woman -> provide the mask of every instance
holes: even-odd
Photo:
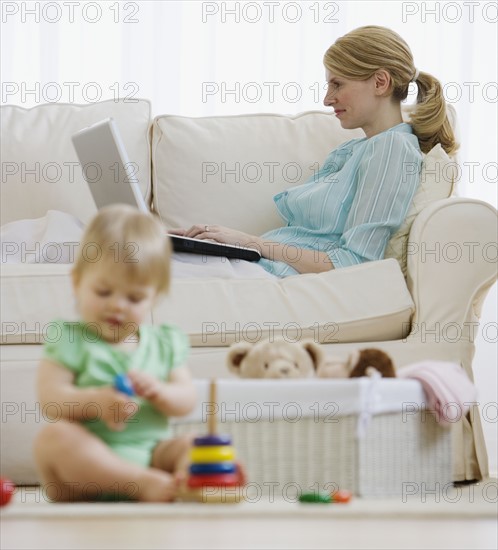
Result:
[[[449,155],[457,149],[454,136],[446,115],[446,107],[439,81],[430,75],[416,70],[410,48],[398,34],[384,27],[366,26],[357,29],[338,39],[325,53],[324,62],[328,86],[324,106],[333,107],[343,129],[363,129],[366,137],[348,141],[330,153],[320,171],[307,182],[278,194],[274,198],[278,211],[287,224],[258,237],[220,226],[195,225],[187,230],[173,230],[172,233],[230,244],[258,247],[263,257],[259,264],[272,274],[283,277],[300,273],[316,273],[369,261],[382,259],[389,240],[402,224],[418,185],[422,156],[439,142]],[[410,81],[418,85],[417,105],[409,124],[402,121],[401,102],[407,97]]]

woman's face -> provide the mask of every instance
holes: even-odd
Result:
[[[325,106],[334,108],[335,114],[340,121],[342,127],[346,129],[351,129],[362,128],[368,134],[367,129],[373,126],[376,118],[376,113],[378,106],[375,80],[375,76],[363,81],[351,80],[335,75],[327,69],[326,76],[328,86],[324,101]]]

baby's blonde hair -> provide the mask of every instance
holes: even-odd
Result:
[[[127,277],[134,281],[155,286],[157,293],[167,292],[170,282],[170,266],[171,248],[170,241],[162,224],[154,215],[143,213],[133,207],[122,204],[116,204],[101,209],[87,227],[82,239],[72,273],[77,282],[85,271],[95,266],[109,265],[109,269],[118,268]]]
[[[353,80],[366,80],[372,77],[378,69],[388,70],[392,80],[392,98],[400,102],[407,97],[410,83],[415,77],[416,70],[410,48],[398,34],[388,28],[377,26],[364,26],[350,32],[336,41],[327,51],[324,56],[324,66],[338,76]],[[411,114],[410,121],[414,133],[418,138],[421,150],[427,154],[438,142],[448,154],[455,153],[458,148],[455,137],[447,116],[446,107],[441,84],[435,77],[425,72],[420,72],[415,80],[418,89],[416,110]]]

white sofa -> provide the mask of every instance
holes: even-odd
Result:
[[[352,348],[376,346],[390,353],[397,366],[428,358],[459,362],[472,379],[473,336],[485,295],[496,278],[496,264],[488,259],[487,246],[496,240],[496,211],[486,202],[450,197],[452,165],[439,150],[427,157],[422,186],[410,214],[415,222],[392,240],[385,260],[321,274],[302,275],[281,280],[200,278],[174,280],[169,296],[151,313],[151,322],[175,322],[188,333],[192,343],[191,368],[197,378],[230,377],[223,362],[227,346],[238,339],[255,340],[280,333],[289,338],[309,336],[324,344],[326,353],[344,357]],[[75,131],[110,115],[116,119],[132,162],[136,162],[143,195],[167,226],[187,226],[194,223],[222,224],[257,234],[282,223],[273,207],[272,196],[284,188],[307,180],[333,147],[349,138],[361,136],[361,131],[344,131],[331,114],[315,111],[292,117],[272,114],[225,117],[192,118],[164,115],[151,120],[150,102],[141,100],[135,102],[111,101],[86,105],[49,104],[28,110],[12,106],[1,107],[2,186],[1,193],[1,225],[20,219],[44,217],[49,210],[68,212],[86,223],[96,211],[69,138]],[[36,404],[34,377],[47,327],[55,317],[76,318],[69,280],[70,264],[30,263],[33,255],[26,254],[25,262],[1,265],[1,320],[2,473],[23,484],[36,482],[31,453],[31,442],[44,417]],[[453,426],[455,481],[480,479],[488,474],[487,455],[477,409]]]

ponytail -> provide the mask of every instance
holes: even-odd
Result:
[[[411,114],[410,121],[414,133],[418,138],[420,147],[423,153],[428,153],[439,142],[448,155],[454,154],[458,149],[459,145],[456,140],[453,130],[448,119],[446,104],[440,82],[428,73],[420,72],[415,81],[418,87],[417,102],[414,112]]]

